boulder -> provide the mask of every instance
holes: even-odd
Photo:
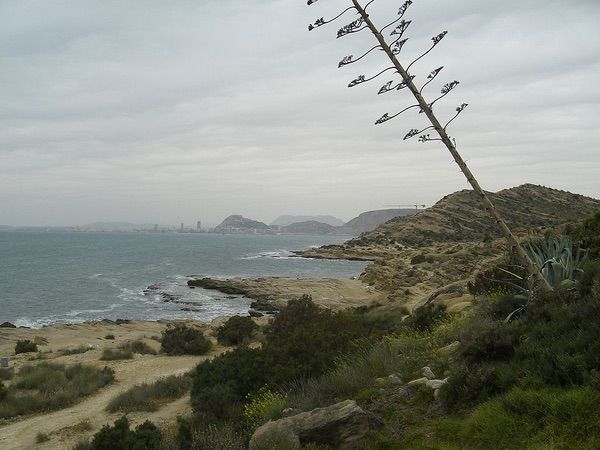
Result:
[[[269,421],[255,431],[250,441],[250,450],[261,448],[266,446],[286,444],[293,448],[297,448],[310,442],[329,445],[335,448],[348,448],[366,435],[370,428],[369,418],[366,412],[359,407],[354,400],[348,400],[323,408],[319,408],[275,421]]]
[[[455,341],[450,344],[437,350],[438,353],[442,355],[447,356],[454,354],[458,349],[460,347],[460,343],[459,341]]]
[[[424,385],[429,381],[426,377],[422,377],[422,378],[415,379],[408,382],[407,385],[409,386],[413,386]]]
[[[15,325],[9,322],[2,322],[4,323],[0,324],[0,328],[18,328]]]
[[[249,316],[254,318],[263,317],[264,315],[264,314],[260,312],[253,309],[250,309],[248,312]]]
[[[422,368],[422,375],[428,379],[435,379],[436,377],[432,370],[429,366],[426,366]]]
[[[424,384],[430,388],[436,390],[440,388],[445,384],[447,383],[447,379],[442,380],[434,379],[433,380],[429,380]]]

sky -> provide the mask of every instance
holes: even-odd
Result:
[[[469,186],[441,142],[403,141],[407,130],[426,126],[423,115],[411,110],[380,126],[373,123],[385,112],[394,113],[413,103],[405,90],[376,95],[382,85],[399,77],[390,72],[350,90],[346,85],[359,74],[372,75],[389,66],[384,54],[376,50],[359,62],[337,69],[337,64],[345,54],[358,56],[376,44],[368,30],[336,39],[337,29],[356,18],[350,11],[333,23],[309,32],[306,26],[319,17],[331,18],[350,4],[350,0],[321,0],[309,7],[304,0],[0,0],[0,225],[76,225],[99,221],[172,224],[217,224],[231,213],[269,222],[281,214],[331,214],[346,221],[364,211],[414,203],[431,205],[443,196]],[[424,91],[425,98],[436,98],[443,84],[456,79],[461,84],[435,107],[443,123],[462,102],[470,105],[448,129],[484,190],[496,191],[529,182],[600,198],[600,0],[414,0],[405,17],[412,20],[400,58],[405,66],[429,47],[431,37],[447,29],[445,40],[410,69],[419,85],[431,70],[442,65],[444,70]],[[369,7],[372,20],[381,27],[395,18],[402,1],[378,0]]]

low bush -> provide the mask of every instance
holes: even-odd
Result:
[[[210,340],[206,338],[201,330],[183,325],[175,325],[177,326],[167,328],[162,334],[161,343],[162,347],[162,351],[169,355],[203,355],[209,352],[212,346]]]
[[[363,344],[380,336],[387,327],[396,328],[399,322],[388,317],[380,321],[365,310],[358,311],[333,312],[317,307],[308,296],[288,303],[265,330],[265,340],[261,348],[254,349],[239,347],[209,361],[204,361],[196,367],[191,395],[192,405],[195,411],[219,419],[240,419],[248,394],[255,394],[263,385],[275,393],[294,379],[307,379],[316,378],[335,365],[337,357],[355,348],[355,340],[368,339]]]
[[[46,442],[50,440],[50,436],[48,434],[40,432],[38,432],[36,436],[36,443],[41,443]]]
[[[219,343],[229,346],[242,344],[248,342],[258,327],[251,317],[233,316],[227,320],[224,324],[217,329],[216,335]]]
[[[107,334],[104,338],[107,340],[113,340],[115,339],[115,335],[113,334]]]
[[[15,354],[27,353],[32,352],[37,352],[38,350],[37,345],[33,342],[30,340],[26,339],[24,340],[18,340],[15,346]]]
[[[133,341],[128,341],[119,345],[119,349],[121,350],[139,354],[147,354],[156,355],[157,351],[153,349],[150,345],[140,340]]]
[[[600,407],[600,392],[587,388],[560,390],[553,389],[533,390],[513,389],[508,394],[480,405],[464,420],[447,419],[440,422],[436,428],[440,443],[451,444],[464,448],[600,448],[600,422],[597,418],[597,412]]]
[[[14,367],[9,367],[11,368],[0,368],[0,381],[5,380],[11,380],[14,376]]]
[[[160,450],[162,446],[161,440],[162,436],[160,431],[152,422],[147,421],[138,426],[135,430],[131,430],[128,419],[124,416],[113,423],[113,426],[106,425],[94,435],[90,447],[93,450]]]
[[[145,383],[135,386],[111,400],[106,409],[112,413],[119,411],[124,413],[136,411],[156,411],[160,406],[183,396],[191,388],[191,380],[189,375],[175,375],[163,378],[151,383]]]
[[[106,348],[108,349],[104,349],[103,353],[100,360],[105,361],[121,360],[128,359],[132,359],[133,355],[132,351],[128,350]]]
[[[600,209],[592,216],[585,220],[581,227],[573,233],[574,235],[574,241],[577,247],[587,252],[590,259],[600,259]]]
[[[51,411],[69,406],[79,399],[92,393],[114,381],[114,371],[106,367],[102,369],[90,366],[84,366],[79,364],[71,366],[66,366],[58,364],[43,363],[33,366],[23,366],[18,374],[17,379],[8,387],[5,398],[0,404],[0,418],[7,418],[43,411]]]
[[[411,258],[411,263],[412,265],[416,265],[421,264],[427,262],[433,262],[434,260],[432,256],[431,255],[427,255],[423,253],[419,253]]]
[[[542,386],[567,387],[589,385],[595,378],[600,362],[600,327],[596,324],[600,313],[600,293],[582,296],[571,288],[555,290],[538,296],[521,314],[508,323],[493,317],[490,313],[495,308],[484,304],[495,300],[485,300],[474,316],[466,325],[462,334],[460,350],[452,367],[449,383],[442,389],[442,397],[448,406],[471,406],[514,387],[537,388]]]
[[[448,317],[445,305],[431,303],[426,305],[416,308],[410,316],[405,320],[406,324],[419,331],[431,330],[435,326]]]
[[[285,396],[281,393],[272,391],[265,386],[255,393],[248,396],[248,402],[244,407],[244,417],[251,430],[255,430],[260,426],[270,420],[277,420],[281,418],[283,410],[289,405]]]
[[[0,383],[0,402],[4,400],[6,398],[8,394],[8,390],[1,381]]]
[[[74,348],[68,348],[59,350],[59,352],[66,356],[71,355],[77,354],[81,354],[94,349],[94,347],[87,345],[81,345],[81,346]]]
[[[206,422],[201,416],[194,416],[191,418],[178,418],[178,432],[177,436],[178,446],[178,450],[194,450],[199,449],[222,450],[243,450],[247,448],[246,443],[246,437],[232,426],[224,423],[211,424]]]

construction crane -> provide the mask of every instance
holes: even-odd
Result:
[[[418,209],[421,208],[426,208],[426,205],[424,204],[412,204],[408,205],[382,205],[385,207],[413,207],[415,208],[415,212],[418,212]]]

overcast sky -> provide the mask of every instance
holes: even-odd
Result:
[[[360,74],[374,74],[389,65],[378,51],[357,63],[338,70],[337,62],[348,53],[357,56],[374,45],[374,38],[366,31],[335,40],[337,29],[354,18],[351,12],[330,25],[308,33],[308,23],[346,8],[350,0],[321,0],[309,8],[304,0],[0,0],[0,225],[62,225],[106,221],[146,223],[217,223],[233,212],[270,223],[279,214],[331,214],[347,220],[361,212],[396,204],[433,203],[446,194],[469,187],[441,143],[401,140],[409,129],[423,125],[423,116],[411,111],[378,127],[372,123],[385,112],[393,113],[412,103],[404,91],[376,95],[379,87],[395,77],[385,74],[371,83],[347,89],[348,82]],[[600,0],[415,0],[406,17],[413,20],[400,61],[409,62],[429,45],[429,39],[444,29],[450,32],[435,50],[410,70],[420,84],[434,67],[446,67],[424,95],[432,99],[445,81],[460,80],[461,84],[436,109],[444,119],[462,102],[470,105],[450,129],[463,155],[485,189],[494,191],[528,182],[600,197]],[[381,26],[394,17],[402,1],[377,0],[371,7],[373,20]]]

